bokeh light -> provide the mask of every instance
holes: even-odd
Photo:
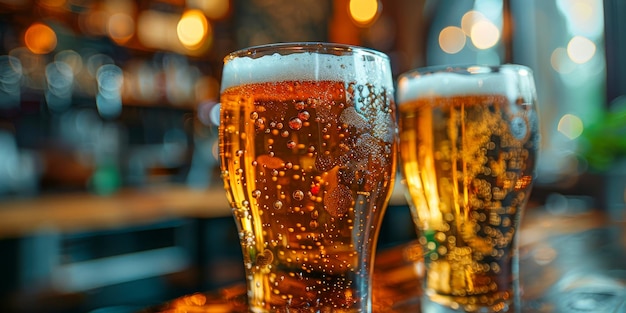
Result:
[[[564,135],[568,138],[572,140],[578,138],[583,132],[584,128],[582,120],[577,116],[570,114],[566,114],[558,121],[558,131]]]
[[[583,36],[590,38],[595,38],[602,35],[604,23],[603,0],[557,0],[556,3],[559,9],[567,19],[567,25],[570,33]]]
[[[500,31],[498,27],[492,22],[486,19],[481,20],[476,22],[472,27],[470,32],[471,40],[475,47],[479,49],[488,49],[496,45],[500,38]]]
[[[457,53],[462,50],[466,43],[466,38],[465,34],[461,28],[453,26],[448,26],[441,31],[439,35],[439,45],[443,51],[449,54],[453,54]]]
[[[195,49],[202,45],[207,37],[209,26],[208,22],[202,11],[193,9],[185,12],[178,23],[177,28],[177,34],[180,41],[184,46],[190,49]]]
[[[574,36],[569,42],[567,46],[567,53],[569,57],[572,61],[576,63],[581,64],[588,62],[595,54],[596,50],[596,46],[592,41],[587,38],[580,36]]]
[[[49,53],[55,49],[57,44],[57,38],[56,34],[53,29],[46,25],[41,23],[33,23],[26,31],[24,37],[25,44],[32,53],[39,54],[45,54]]]
[[[559,47],[554,50],[551,55],[550,62],[553,69],[557,72],[562,74],[566,74],[570,73],[575,69],[575,65],[568,56],[566,48]]]
[[[461,20],[461,27],[464,33],[468,36],[472,35],[471,34],[472,27],[479,21],[485,20],[486,18],[481,12],[474,10],[470,10],[464,14]]]
[[[378,15],[380,8],[380,4],[378,0],[350,0],[349,5],[349,11],[350,15],[357,25],[369,25],[373,23]]]
[[[123,44],[130,40],[134,34],[135,30],[135,22],[131,16],[125,13],[115,13],[109,17],[107,25],[107,31],[110,38],[114,41],[119,44]]]
[[[200,10],[204,13],[207,18],[215,20],[220,19],[226,17],[230,10],[230,0],[187,0],[187,4],[190,8],[194,8]]]

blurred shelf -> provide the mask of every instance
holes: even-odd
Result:
[[[219,187],[204,189],[193,188],[183,185],[160,185],[155,187],[123,189],[112,195],[104,196],[87,193],[74,193],[47,195],[26,199],[0,201],[0,238],[19,237],[39,232],[53,231],[63,233],[98,230],[145,224],[161,221],[170,218],[210,218],[230,216],[231,210],[223,189]],[[404,186],[397,180],[390,202],[390,206],[402,206],[407,204],[404,198]]]
[[[123,189],[112,195],[103,196],[87,193],[79,193],[46,195],[25,199],[0,201],[0,238],[18,237],[44,231],[65,232],[90,231],[151,223],[170,218],[188,217],[193,218],[208,218],[228,216],[231,212],[224,190],[220,188],[196,189],[182,185],[167,185],[149,188]]]

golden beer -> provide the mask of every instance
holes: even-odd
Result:
[[[516,268],[516,238],[522,210],[526,203],[531,189],[538,146],[537,119],[532,101],[528,102],[522,98],[510,99],[506,93],[482,94],[476,91],[458,92],[446,91],[452,94],[434,92],[405,100],[399,105],[400,125],[400,152],[403,174],[406,181],[412,211],[419,233],[419,240],[424,250],[426,270],[425,289],[428,300],[459,310],[493,312],[510,311],[515,296]]]
[[[387,87],[349,81],[310,80],[288,80],[234,85],[223,90],[221,97],[220,151],[223,178],[239,232],[247,277],[249,306],[253,312],[370,312],[371,273],[378,231],[394,179],[396,151],[393,93]]]

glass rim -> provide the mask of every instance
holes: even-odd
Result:
[[[269,55],[276,53],[290,54],[295,53],[318,53],[341,56],[342,55],[349,55],[358,52],[367,54],[389,60],[389,56],[381,51],[366,47],[354,45],[329,42],[313,41],[309,42],[304,41],[300,42],[282,42],[251,46],[230,52],[224,58],[224,63],[236,58],[243,57],[248,57],[254,59]]]
[[[495,65],[477,64],[468,64],[446,65],[435,65],[416,68],[412,69],[400,74],[397,78],[410,77],[415,77],[429,75],[439,73],[446,73],[466,75],[491,74],[498,73],[504,70],[512,70],[516,71],[523,70],[533,75],[533,70],[529,67],[525,65],[510,63],[506,63],[504,64]]]

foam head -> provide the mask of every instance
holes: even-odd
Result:
[[[444,97],[463,95],[494,94],[505,95],[512,103],[518,98],[525,95],[526,91],[530,92],[534,87],[530,71],[522,67],[503,67],[497,71],[493,71],[486,67],[484,71],[470,72],[450,72],[446,71],[434,72],[422,75],[415,75],[415,72],[401,77],[398,83],[398,102],[400,105],[405,102],[422,98],[429,98],[437,96]],[[530,75],[530,79],[523,78]]]
[[[390,65],[387,57],[379,52],[355,47],[339,46],[340,50],[333,50],[328,53],[314,50],[314,47],[322,47],[310,45],[307,49],[299,50],[290,49],[287,54],[276,51],[271,53],[266,49],[263,54],[258,53],[234,55],[227,57],[224,65],[221,86],[222,90],[234,86],[255,83],[286,81],[316,81],[320,80],[347,81],[359,83],[368,83],[383,86],[392,92],[393,86]],[[280,45],[276,49],[281,50]]]

